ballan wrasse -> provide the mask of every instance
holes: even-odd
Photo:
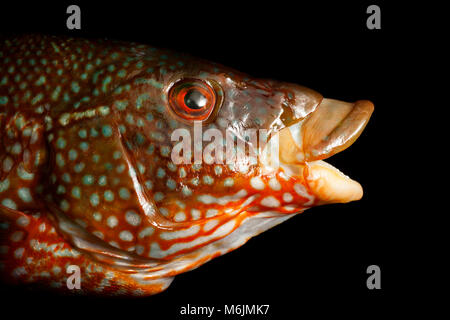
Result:
[[[81,293],[107,295],[151,295],[165,290],[176,275],[193,269],[242,245],[252,237],[313,206],[353,201],[362,198],[362,188],[359,184],[322,160],[348,147],[358,138],[371,116],[373,103],[362,100],[352,104],[324,98],[317,92],[295,84],[255,78],[214,63],[144,45],[111,41],[97,41],[39,35],[30,35],[0,40],[0,216],[1,220],[0,273],[3,281],[15,284],[34,284],[67,292],[68,267],[77,266],[81,273]]]

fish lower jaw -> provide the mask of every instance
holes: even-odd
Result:
[[[363,190],[361,185],[356,181],[352,179],[330,164],[321,160],[309,162],[307,167],[308,173],[306,180],[307,183],[312,192],[324,203],[345,203],[360,200],[363,195]]]
[[[292,164],[281,164],[281,166],[288,176],[301,177],[305,184],[316,199],[316,205],[319,205],[333,203],[345,203],[362,199],[363,194],[363,190],[360,184],[356,181],[352,179],[330,164],[322,160],[321,160],[304,163]]]

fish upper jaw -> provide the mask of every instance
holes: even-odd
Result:
[[[358,101],[354,104],[330,99],[324,99],[317,108],[305,119],[281,130],[279,134],[279,146],[280,166],[291,175],[303,177],[305,183],[318,200],[317,204],[334,203],[344,203],[358,200],[362,198],[363,190],[360,184],[344,174],[336,168],[322,160],[348,148],[361,134],[369,120],[374,108],[372,103],[368,101]]]

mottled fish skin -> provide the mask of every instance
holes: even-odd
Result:
[[[264,129],[270,134],[302,119],[316,108],[322,99],[321,95],[305,87],[269,80],[260,80],[219,65],[172,52],[134,43],[66,38],[40,35],[31,35],[0,40],[0,213],[2,218],[1,273],[4,281],[15,283],[35,283],[69,292],[66,286],[68,265],[80,266],[82,292],[93,294],[149,295],[157,293],[167,288],[175,275],[192,269],[243,244],[251,237],[318,203],[317,199],[308,188],[303,176],[289,176],[281,169],[264,175],[261,165],[244,162],[237,166],[204,162],[200,165],[173,164],[170,154],[175,142],[171,142],[170,135],[174,129],[184,128],[194,135],[193,124],[177,119],[168,109],[167,90],[174,81],[181,78],[203,79],[219,84],[223,102],[212,119],[203,125],[203,129],[232,130],[238,137],[247,128]]]

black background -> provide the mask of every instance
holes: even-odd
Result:
[[[2,288],[2,302],[6,305],[19,301],[30,307],[23,308],[22,313],[33,313],[39,308],[56,316],[68,311],[82,315],[85,308],[98,315],[122,313],[147,319],[179,319],[188,318],[179,315],[180,307],[190,304],[220,308],[225,304],[270,304],[268,319],[283,319],[301,317],[306,310],[319,314],[355,313],[364,318],[374,313],[384,313],[386,307],[396,304],[397,298],[405,293],[406,252],[410,249],[403,233],[405,208],[396,205],[398,199],[402,199],[402,169],[387,157],[397,151],[404,132],[397,116],[404,107],[398,102],[409,93],[403,82],[411,70],[405,49],[416,30],[405,25],[404,18],[409,14],[405,6],[396,7],[381,1],[340,2],[305,1],[237,2],[226,1],[184,2],[128,1],[120,2],[66,1],[0,4],[0,32],[39,32],[95,38],[103,37],[143,43],[184,52],[221,63],[256,76],[298,83],[316,90],[326,97],[350,101],[367,98],[375,103],[375,111],[364,133],[352,147],[330,159],[331,163],[362,184],[365,194],[361,201],[343,205],[333,205],[314,208],[254,238],[241,248],[214,260],[193,271],[177,276],[167,291],[152,297],[118,299],[83,297],[63,297],[47,293],[32,293],[10,288]],[[371,3],[381,6],[382,30],[368,30],[366,26],[366,9]],[[67,5],[80,4],[82,29],[70,31],[66,29]],[[373,263],[381,267],[381,290],[368,290],[366,286],[366,268]]]

